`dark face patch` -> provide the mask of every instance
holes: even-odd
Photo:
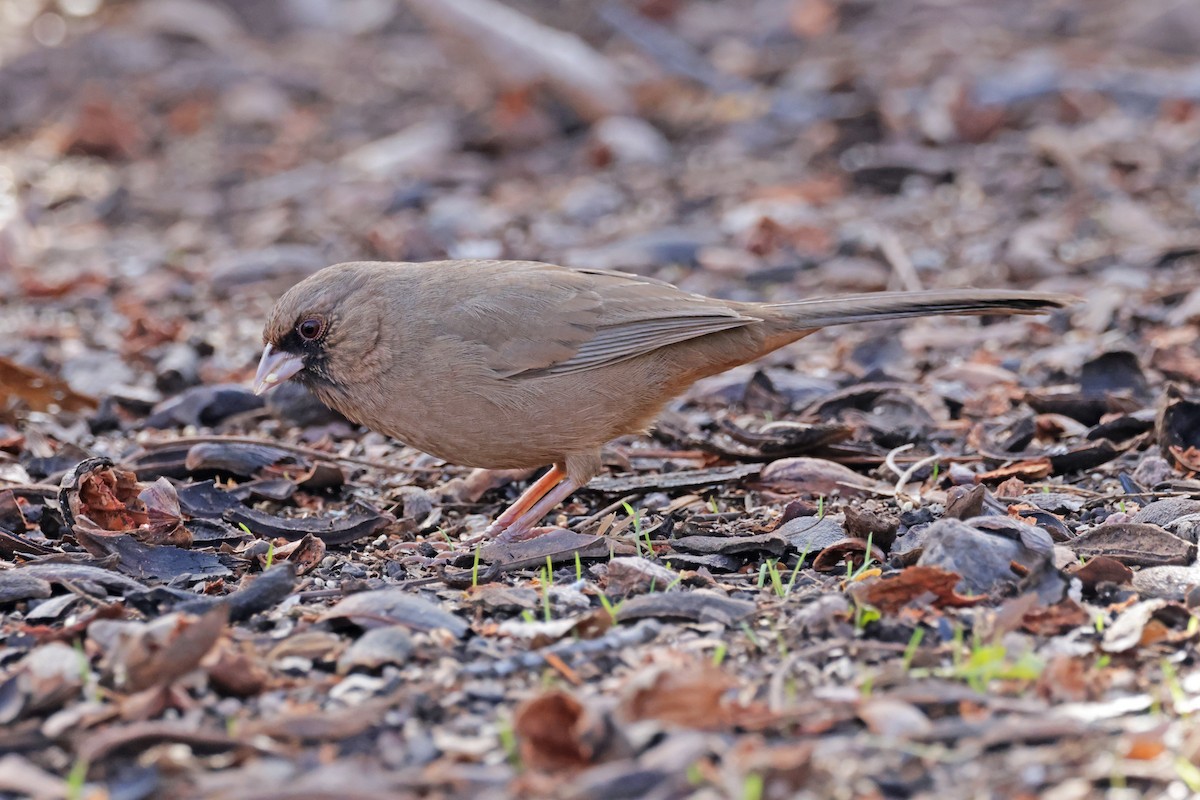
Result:
[[[302,315],[298,321],[276,345],[277,349],[299,356],[305,366],[294,378],[307,386],[328,385],[334,384],[328,372],[329,353],[326,344],[329,326],[327,324],[321,335],[315,339],[309,339],[302,336],[298,329],[305,321],[311,319],[311,315]]]

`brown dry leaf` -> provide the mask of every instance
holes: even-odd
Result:
[[[950,110],[959,138],[966,142],[977,143],[986,141],[1002,128],[1006,120],[1006,110],[1002,106],[982,105],[972,102],[971,93],[963,87],[951,103]]]
[[[622,623],[643,618],[684,619],[701,622],[717,622],[729,626],[748,618],[756,611],[755,602],[732,597],[714,590],[698,589],[686,592],[660,592],[628,598],[622,602],[616,618]]]
[[[109,725],[79,740],[77,757],[85,762],[97,763],[118,752],[144,753],[148,747],[165,743],[178,742],[187,745],[192,752],[209,754],[239,749],[251,750],[253,746],[222,731],[200,729],[194,720],[154,721],[138,722],[127,725]]]
[[[603,722],[597,719],[576,699],[566,692],[552,691],[533,698],[520,705],[515,712],[513,726],[518,741],[523,762],[533,769],[550,772],[579,770],[591,764],[596,753],[595,733],[603,728]]]
[[[789,16],[789,23],[792,31],[802,38],[813,39],[828,35],[836,30],[839,21],[838,6],[830,0],[795,0],[792,5]]]
[[[1093,591],[1098,584],[1106,582],[1119,585],[1128,584],[1133,578],[1133,571],[1127,566],[1116,559],[1103,555],[1099,555],[1088,560],[1085,564],[1065,570],[1067,574],[1080,579],[1086,589]]]
[[[1197,546],[1153,524],[1132,522],[1103,523],[1066,543],[1079,556],[1107,556],[1129,566],[1187,565],[1196,558]]]
[[[767,185],[750,190],[745,194],[748,200],[768,200],[785,201],[800,200],[816,206],[820,206],[841,198],[845,195],[847,190],[846,179],[841,173],[827,172],[808,178],[789,183]]]
[[[529,650],[537,650],[575,633],[578,620],[571,618],[548,620],[535,619],[527,620],[518,618],[502,621],[494,630],[494,635],[512,638],[521,641]],[[601,613],[608,614],[601,609]]]
[[[131,623],[127,629],[119,631],[114,644],[106,659],[105,671],[108,682],[120,691],[134,692],[171,683],[197,667],[224,632],[228,621],[228,606],[221,604],[200,616],[183,613],[172,613],[144,625]]]
[[[320,617],[320,621],[346,619],[366,629],[382,626],[399,624],[414,630],[426,630],[445,629],[458,638],[464,636],[470,627],[466,621],[439,604],[401,588],[391,587],[382,589],[360,592],[342,599]]]
[[[60,494],[60,503],[63,495],[72,525],[81,545],[98,555],[97,548],[88,543],[95,538],[128,532],[138,541],[152,546],[169,545],[186,548],[192,545],[192,534],[183,524],[177,492],[172,484],[163,477],[148,485],[139,483],[134,472],[117,468],[106,459],[92,459],[77,466],[74,477],[66,479],[66,486]]]
[[[287,741],[338,741],[357,736],[381,723],[386,713],[396,702],[392,697],[381,697],[350,707],[325,710],[308,703],[296,703],[280,713],[249,722],[240,730],[244,737],[263,735]]]
[[[341,636],[324,631],[310,630],[292,634],[268,651],[266,657],[268,663],[291,657],[297,657],[314,660],[334,661],[347,645]]]
[[[166,114],[164,118],[169,129],[175,134],[181,136],[189,136],[198,132],[210,123],[214,115],[214,101],[210,96],[202,95],[194,95],[183,99],[172,107]]]
[[[276,561],[288,561],[295,566],[297,575],[306,574],[318,566],[326,553],[326,546],[324,541],[308,532],[303,538],[274,548],[272,557]],[[258,559],[265,566],[266,556],[262,554]]]
[[[52,641],[34,648],[8,672],[4,680],[0,682],[6,700],[0,705],[0,727],[7,726],[31,713],[43,711],[55,710],[71,698],[78,696],[83,680],[79,667],[78,655],[72,647],[61,642]]]
[[[929,594],[933,607],[970,607],[987,600],[987,595],[969,596],[959,594],[954,588],[961,579],[957,573],[930,566],[910,566],[899,572],[853,587],[852,592],[857,599],[876,608],[885,614],[891,614],[921,597]]]
[[[31,524],[25,510],[29,507],[29,501],[23,497],[19,497],[10,489],[0,490],[0,528],[6,529],[15,533],[23,533],[36,528],[37,524]]]
[[[823,459],[808,457],[796,457],[777,460],[766,466],[760,474],[759,481],[763,486],[777,492],[798,493],[814,496],[838,493],[844,498],[868,496],[877,492],[887,494],[893,488],[880,482],[859,474],[841,464]]]
[[[1200,429],[1200,403],[1186,395],[1180,387],[1173,384],[1167,387],[1164,399],[1156,419],[1155,430],[1157,441],[1164,455],[1181,469],[1194,472],[1200,469],[1200,455],[1197,451],[1200,441],[1197,433]]]
[[[1153,761],[1167,752],[1167,744],[1162,737],[1163,731],[1160,727],[1158,730],[1139,731],[1132,733],[1126,745],[1123,755],[1126,759],[1146,761]]]
[[[207,671],[210,683],[221,693],[238,697],[251,697],[260,694],[271,682],[271,674],[250,642],[236,643],[227,638],[222,638],[217,644],[203,659],[202,666]]]
[[[165,478],[161,477],[138,493],[138,499],[145,511],[148,522],[132,532],[139,541],[151,545],[171,545],[184,548],[190,547],[193,539],[191,532],[184,526],[178,497],[175,487]]]
[[[96,156],[109,159],[129,160],[138,157],[144,150],[148,138],[129,111],[119,106],[114,99],[102,91],[94,89],[83,103],[71,129],[66,135],[61,145],[62,152]]]
[[[303,517],[282,517],[239,505],[229,510],[225,516],[226,521],[236,525],[244,525],[256,536],[267,539],[282,538],[289,540],[299,540],[310,534],[319,537],[328,545],[347,544],[376,534],[396,522],[392,516],[359,503],[351,513]]]
[[[1169,642],[1177,641],[1179,633],[1172,630],[1160,620],[1152,618],[1146,623],[1139,643],[1144,646],[1148,646],[1162,642]]]
[[[1170,379],[1192,384],[1200,383],[1200,358],[1192,341],[1179,344],[1174,344],[1154,350],[1150,365],[1161,372]],[[1192,336],[1192,327],[1180,327],[1179,332]]]
[[[121,696],[116,699],[116,713],[121,720],[129,722],[150,720],[161,717],[170,710],[187,711],[191,710],[196,706],[186,691],[173,686],[154,686],[144,690]]]
[[[163,581],[175,579],[185,574],[215,578],[231,574],[231,570],[213,551],[195,551],[168,545],[148,545],[138,541],[134,535],[91,528],[83,524],[75,524],[72,529],[80,546],[99,559],[113,558],[117,569],[129,575],[144,579]]]
[[[1073,657],[1060,653],[1049,660],[1036,682],[1036,690],[1039,696],[1048,701],[1057,703],[1091,701],[1100,698],[1108,687],[1109,682],[1103,672],[1094,668],[1095,659]]]
[[[959,485],[951,487],[946,493],[945,510],[942,517],[962,520],[966,520],[982,514],[985,501],[988,495],[987,487],[977,484],[972,486]]]
[[[787,551],[788,541],[776,531],[750,535],[684,536],[672,541],[673,549],[677,552],[698,555],[719,554],[731,556],[742,554],[769,554],[780,558]]]
[[[1030,633],[1042,636],[1054,636],[1091,624],[1091,619],[1087,612],[1071,599],[1066,599],[1054,605],[1030,609],[1021,618],[1021,628]]]
[[[870,539],[873,544],[886,550],[890,549],[895,540],[900,522],[899,515],[890,512],[884,513],[876,513],[866,508],[857,508],[847,505],[843,512],[845,529],[849,538]]]
[[[830,254],[835,243],[834,237],[827,229],[812,225],[784,225],[769,217],[763,217],[751,231],[745,241],[745,247],[747,251],[760,257],[770,255],[782,249],[790,249],[804,255],[821,256]]]
[[[104,290],[111,284],[109,277],[89,272],[86,273],[52,281],[38,274],[19,274],[19,287],[22,295],[30,299],[58,299],[81,291],[85,289]]]
[[[102,530],[111,531],[131,531],[150,522],[144,503],[139,497],[140,487],[133,472],[116,468],[107,462],[101,462],[78,476],[77,490],[68,495],[69,510],[74,517],[85,517]]]
[[[994,641],[1018,628],[1025,614],[1038,604],[1037,594],[1026,592],[1005,600],[998,608],[981,611],[976,623],[975,633],[981,641]]]
[[[807,741],[771,745],[762,736],[746,736],[738,739],[722,758],[721,771],[726,777],[725,785],[728,790],[725,796],[745,796],[746,778],[751,775],[760,776],[763,786],[770,787],[769,797],[799,797],[813,771],[813,759],[814,743]]]
[[[1194,446],[1189,446],[1185,449],[1177,445],[1172,445],[1168,447],[1168,452],[1180,468],[1189,472],[1195,472],[1200,471],[1200,449]]]
[[[858,706],[858,715],[873,734],[890,738],[909,738],[927,733],[932,730],[933,724],[925,713],[915,705],[895,698],[881,697],[874,697],[865,700]]]
[[[95,399],[75,391],[64,381],[42,372],[18,364],[0,356],[0,407],[5,407],[16,401],[35,411],[49,411],[56,408],[69,412],[93,411],[98,405]]]
[[[813,561],[813,570],[830,573],[843,571],[842,565],[848,561],[852,562],[856,568],[860,567],[868,556],[877,564],[885,562],[885,556],[882,550],[872,544],[868,554],[868,543],[865,539],[845,538],[839,542],[832,544],[821,551]]]
[[[479,550],[480,559],[489,563],[502,563],[508,569],[531,567],[537,568],[545,565],[548,557],[553,563],[573,563],[577,553],[579,558],[605,558],[615,555],[631,555],[637,551],[632,545],[621,540],[580,533],[564,529],[554,529],[525,541],[511,542],[493,540],[482,545]]]
[[[606,594],[610,597],[623,597],[657,590],[661,591],[675,583],[679,577],[676,572],[646,558],[621,556],[611,559],[608,563],[605,585]]]
[[[683,727],[705,730],[719,730],[734,724],[746,709],[726,701],[726,694],[737,685],[737,680],[710,662],[690,659],[655,665],[634,675],[623,688],[618,716],[631,721],[650,719]]]
[[[1134,603],[1123,610],[1104,633],[1101,649],[1110,653],[1124,653],[1139,647],[1145,647],[1160,643],[1178,644],[1195,638],[1197,634],[1189,629],[1192,616],[1184,605],[1161,599],[1152,599]]]
[[[977,474],[975,477],[976,483],[995,482],[1005,482],[1015,478],[1024,481],[1040,480],[1050,475],[1052,471],[1052,465],[1049,457],[1037,457],[1039,458],[1028,459],[1008,466]]]
[[[617,623],[604,608],[598,608],[578,620],[572,631],[572,635],[584,640],[595,639],[603,635]]]
[[[538,590],[527,587],[515,587],[500,583],[481,583],[466,589],[466,598],[468,602],[488,612],[519,613],[523,611],[536,609],[540,603]]]
[[[995,495],[1002,498],[1014,498],[1023,496],[1026,491],[1026,485],[1024,481],[1017,477],[1013,477],[1003,481],[996,486]]]
[[[130,322],[121,342],[121,352],[127,355],[145,357],[146,352],[156,347],[174,342],[178,339],[182,326],[180,320],[165,320],[149,310],[141,301],[120,297],[116,302],[117,309]]]

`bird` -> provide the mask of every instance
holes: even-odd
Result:
[[[512,542],[538,535],[537,522],[601,471],[601,446],[620,436],[646,432],[664,406],[696,381],[753,360],[826,327],[937,315],[1041,313],[1068,305],[1068,299],[1058,294],[1025,291],[965,289],[867,293],[775,303],[730,301],[691,293],[666,282],[629,273],[514,260],[450,260],[422,262],[348,262],[325,267],[296,284],[277,299],[263,327],[263,350],[254,381],[256,395],[292,378],[307,386],[318,399],[350,420],[453,464],[491,469],[549,468],[485,529],[484,536]]]

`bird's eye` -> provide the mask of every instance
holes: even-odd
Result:
[[[316,317],[307,317],[297,324],[296,329],[299,336],[306,341],[313,341],[319,338],[324,332],[325,326],[325,322],[322,318]]]

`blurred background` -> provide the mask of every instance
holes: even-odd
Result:
[[[1200,316],[1197,264],[1200,149],[1200,4],[1189,0],[566,0],[126,0],[0,0],[0,359],[61,376],[78,392],[151,405],[194,384],[245,381],[253,369],[264,312],[282,289],[325,264],[355,259],[524,258],[649,273],[701,292],[740,298],[781,299],[837,292],[961,285],[1038,287],[1075,292],[1085,299],[1071,335],[1087,350],[1131,345],[1184,379],[1198,375],[1190,336],[1170,341],[1167,332]]]

